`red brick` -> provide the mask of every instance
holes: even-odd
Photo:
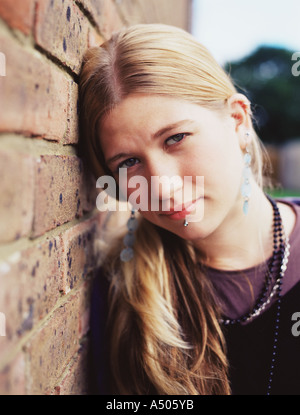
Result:
[[[99,29],[100,27],[101,18],[103,7],[103,0],[78,0],[78,3],[91,15],[93,20]]]
[[[67,302],[57,309],[46,323],[28,342],[25,347],[26,357],[28,394],[44,394],[53,389],[71,361],[72,357],[76,354],[79,349],[79,340],[78,336],[80,295],[77,294],[70,297]]]
[[[0,373],[0,395],[25,395],[26,391],[25,382],[25,365],[24,356],[22,352],[17,355],[17,356],[11,363],[7,364],[4,368]]]
[[[173,25],[188,30],[190,29],[190,21],[192,0],[168,0],[146,0],[148,1],[140,0],[130,0],[122,1],[117,1],[117,8],[127,26],[140,23],[159,23]]]
[[[68,102],[68,98],[70,82],[63,72],[40,57],[38,53],[22,47],[13,40],[0,35],[1,52],[5,53],[6,59],[6,77],[0,77],[0,131],[16,132],[31,136],[39,136],[47,139],[59,141],[63,138],[68,126],[67,118]]]
[[[82,182],[82,207],[84,212],[89,212],[95,208],[96,206],[96,199],[101,189],[97,189],[96,186],[96,181],[94,177],[90,171],[88,170],[86,166],[85,165],[83,169]]]
[[[0,210],[0,243],[8,242],[30,234],[33,216],[33,211],[34,167],[33,160],[30,156],[6,150],[0,150],[0,167],[1,187]]]
[[[68,103],[67,118],[67,129],[61,142],[63,144],[77,144],[79,136],[78,119],[78,85],[72,80],[69,85]]]
[[[34,6],[35,0],[0,0],[0,15],[12,28],[17,29],[28,35],[31,33],[32,28],[34,20]]]
[[[81,202],[82,164],[81,160],[75,156],[47,155],[42,155],[36,165],[36,178],[35,199],[33,229],[33,237],[39,236],[52,229],[62,224],[82,215],[83,210]]]
[[[67,293],[76,286],[95,268],[97,261],[95,246],[96,239],[99,238],[99,234],[101,227],[101,220],[104,216],[98,213],[96,216],[73,227],[65,232],[61,235],[64,249],[64,256],[63,260],[64,266],[64,277],[60,289],[62,292]]]
[[[98,32],[93,28],[89,28],[88,37],[88,48],[100,46],[104,41],[104,38],[98,34]]]
[[[83,337],[87,335],[90,328],[90,312],[91,294],[91,290],[93,285],[92,282],[92,278],[88,279],[90,280],[85,281],[85,282],[81,289],[80,298],[81,298],[79,308],[79,336],[82,340]]]
[[[90,13],[94,20],[101,34],[105,38],[109,38],[113,32],[121,29],[124,25],[123,21],[118,13],[118,9],[115,5],[114,0],[79,0],[83,7]]]
[[[62,1],[60,0],[44,0],[37,3],[36,16],[35,39],[38,46],[42,48],[58,59],[65,65],[69,67],[72,71],[78,74],[80,70],[82,56],[87,47],[88,35],[88,26],[86,23],[86,19],[75,3],[69,0]]]
[[[87,362],[88,356],[88,343],[87,341],[82,344],[79,352],[74,359],[72,363],[71,367],[69,367],[60,383],[55,387],[54,394],[59,395],[87,395],[89,391],[88,390],[88,372],[87,370],[88,366]]]
[[[123,28],[124,24],[119,15],[116,7],[113,1],[114,0],[102,0],[102,11],[100,23],[100,32],[104,37],[109,38],[110,38],[113,33],[114,32],[119,30]],[[96,2],[96,0],[93,1]]]
[[[6,317],[6,338],[0,337],[0,356],[2,356],[18,342],[23,335],[28,333],[32,328],[52,310],[61,296],[60,292],[61,280],[63,271],[61,239],[58,236],[13,254],[5,261],[0,264],[0,311],[4,312]]]

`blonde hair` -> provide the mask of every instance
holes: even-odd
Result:
[[[126,394],[230,394],[225,344],[219,321],[220,314],[215,304],[210,284],[202,270],[200,262],[201,254],[192,244],[142,219],[136,233],[135,258],[128,263],[122,263],[119,259],[122,243],[120,238],[112,248],[103,266],[111,278],[111,303],[109,325],[111,352],[111,367],[115,392]],[[222,110],[228,99],[237,92],[231,80],[206,49],[189,34],[181,29],[164,25],[150,24],[134,26],[114,34],[111,39],[99,47],[88,50],[85,57],[80,80],[80,112],[81,138],[86,157],[96,177],[111,173],[105,165],[100,145],[99,127],[103,117],[128,95],[133,93],[156,94],[182,99],[213,109]],[[253,171],[257,181],[261,182],[262,158],[259,140],[255,135],[252,141]]]

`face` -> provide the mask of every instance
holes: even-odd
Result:
[[[126,98],[111,111],[102,121],[100,129],[100,142],[107,165],[118,182],[120,168],[128,174],[125,185],[128,197],[133,196],[137,189],[128,187],[136,176],[141,177],[148,186],[144,187],[142,197],[144,201],[141,213],[147,220],[186,239],[192,240],[203,239],[215,232],[219,232],[238,215],[242,214],[242,198],[240,194],[243,165],[242,137],[246,131],[242,123],[238,125],[233,109],[228,108],[221,111],[211,110],[189,102],[163,96],[135,94]],[[164,185],[158,186],[158,180],[163,176],[169,178]],[[188,226],[184,226],[184,217],[192,218]]]

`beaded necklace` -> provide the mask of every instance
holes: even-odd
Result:
[[[270,196],[266,195],[273,207],[273,254],[268,264],[265,276],[265,284],[256,304],[252,310],[244,315],[236,319],[225,318],[220,320],[220,324],[229,325],[245,323],[260,315],[275,295],[277,295],[276,308],[276,314],[274,334],[271,363],[268,380],[267,391],[267,395],[270,395],[272,384],[275,365],[277,354],[277,345],[279,332],[281,305],[281,295],[283,279],[287,266],[290,247],[288,238],[284,235],[284,231],[282,221],[278,207],[275,201]],[[272,282],[274,284],[271,290],[270,289]]]

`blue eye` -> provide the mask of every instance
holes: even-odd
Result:
[[[167,145],[170,146],[179,142],[183,140],[187,134],[185,133],[181,133],[174,135],[167,139],[166,142]]]
[[[118,165],[118,169],[123,168],[128,168],[133,167],[136,163],[137,165],[138,159],[136,158],[130,158],[122,162]]]

